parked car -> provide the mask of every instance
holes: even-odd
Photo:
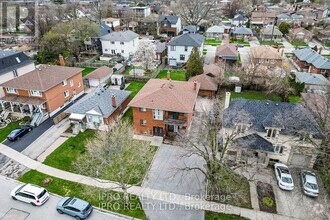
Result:
[[[78,220],[86,219],[91,213],[92,213],[93,209],[92,205],[90,203],[78,198],[72,197],[65,197],[59,201],[56,208],[59,213],[62,214],[64,213],[76,218]]]
[[[242,48],[245,46],[242,44],[237,44],[237,47]]]
[[[23,126],[19,128],[17,128],[12,131],[11,132],[7,137],[8,140],[11,141],[15,141],[19,139],[25,135],[29,132],[32,131],[33,127],[34,126],[26,125],[24,126]]]
[[[315,173],[314,173],[310,171],[302,170],[300,174],[301,179],[302,189],[304,194],[313,197],[317,197],[319,194],[319,187],[318,189],[317,179]]]
[[[278,183],[279,188],[283,189],[284,190],[293,190],[294,186],[293,180],[290,172],[288,168],[285,164],[279,163],[275,163],[274,167],[275,171],[275,175]]]
[[[24,184],[19,186],[18,186],[13,189],[10,194],[12,198],[12,199],[21,201],[32,204],[34,206],[40,206],[46,202],[49,198],[49,194],[45,188],[35,185],[31,184]]]

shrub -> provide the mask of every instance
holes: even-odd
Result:
[[[274,200],[270,197],[264,197],[262,200],[264,204],[268,207],[273,207],[274,205]]]

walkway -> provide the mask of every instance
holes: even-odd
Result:
[[[295,218],[258,211],[233,206],[224,204],[206,201],[202,198],[175,194],[153,189],[136,186],[132,186],[126,191],[130,194],[135,195],[140,197],[140,200],[149,199],[157,200],[173,204],[181,205],[187,209],[198,209],[229,214],[233,214],[252,219],[285,220],[294,219]],[[29,168],[45,174],[66,180],[100,188],[109,189],[115,191],[122,192],[117,183],[105,180],[98,179],[76,174],[64,171],[45,165],[26,156],[0,143],[0,153],[1,153],[8,157]],[[150,204],[150,208],[152,208],[152,204]]]

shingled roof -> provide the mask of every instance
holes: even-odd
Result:
[[[186,33],[176,37],[169,42],[168,45],[173,46],[192,46],[201,47],[203,43],[204,39],[203,35],[197,34]]]
[[[160,17],[159,15],[159,22],[166,20],[170,22],[172,24],[176,24],[179,18],[178,16],[165,16],[161,15]]]
[[[311,64],[317,68],[322,69],[330,69],[330,60],[327,59],[309,47],[307,47],[293,51],[293,53],[300,61],[304,61],[310,64]]]
[[[238,27],[234,32],[234,34],[239,35],[252,35],[253,33],[251,29],[250,28],[242,27]]]
[[[193,113],[196,100],[200,86],[199,82],[195,91],[194,86],[194,82],[188,82],[167,80],[157,79],[150,79],[134,98],[129,104],[130,107],[146,108],[185,113]]]
[[[221,57],[219,58],[234,60],[238,60],[238,52],[237,48],[235,44],[226,44],[228,45],[224,45],[217,47],[216,52],[216,56]]]
[[[93,71],[85,77],[88,79],[101,79],[113,73],[113,69],[110,68],[106,66],[103,66]]]
[[[295,72],[296,77],[299,81],[304,83],[306,84],[317,85],[321,85],[330,86],[330,81],[325,78],[326,77],[321,74],[316,74],[304,72]]]
[[[259,132],[265,132],[267,128],[276,128],[281,129],[280,133],[287,135],[295,135],[299,132],[307,132],[318,138],[321,137],[321,132],[315,120],[310,112],[299,104],[288,103],[284,102],[275,102],[267,100],[250,100],[239,98],[231,100],[229,107],[224,110],[224,127],[229,128],[234,128],[237,123],[245,123],[248,117],[248,122],[251,126],[250,129]],[[238,117],[242,114],[246,116],[243,119]]]
[[[269,59],[273,59],[277,60],[279,59],[283,59],[283,58],[278,51],[278,50],[270,46],[266,45],[263,45],[259,46],[255,46],[250,48],[251,53],[252,57],[253,58],[260,59],[258,58]]]
[[[240,137],[234,140],[234,144],[238,147],[247,148],[254,150],[265,151],[270,152],[274,152],[274,148],[271,142],[270,142],[257,134],[252,134],[241,137]]]
[[[128,30],[126,31],[121,31],[113,32],[109,34],[105,35],[101,37],[101,40],[113,41],[128,42],[136,38],[138,38],[139,35],[132,31]]]
[[[261,29],[260,33],[263,35],[272,35],[279,36],[283,36],[283,34],[280,30],[279,32],[279,29],[275,26],[273,31],[273,26],[268,26],[266,27],[262,29]]]
[[[215,91],[217,91],[218,86],[217,79],[208,75],[204,74],[200,74],[200,75],[195,76],[189,79],[189,83],[190,82],[198,81],[196,82],[200,83],[200,90]]]
[[[28,65],[35,62],[34,61],[30,59],[27,55],[22,52],[18,52],[10,50],[8,51],[0,50],[0,75],[14,70],[27,65]]]

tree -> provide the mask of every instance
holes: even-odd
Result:
[[[290,30],[291,26],[289,23],[285,22],[281,22],[281,24],[279,26],[279,30],[285,35],[289,33],[289,28]]]
[[[112,130],[106,131],[99,131],[94,138],[89,141],[86,146],[87,152],[81,156],[74,164],[75,169],[79,173],[93,177],[100,178],[117,182],[119,187],[123,190],[126,199],[128,199],[127,189],[131,186],[136,185],[140,185],[143,179],[142,177],[149,166],[149,160],[153,155],[148,142],[133,140],[133,130],[131,124],[127,121],[123,121],[113,126]]]
[[[182,20],[188,25],[198,25],[201,20],[206,18],[210,10],[213,6],[213,4],[211,4],[210,0],[202,0],[204,1],[196,0],[179,0],[175,7],[173,9],[176,14],[181,17]]]
[[[134,60],[139,61],[137,62],[142,62],[147,70],[154,60],[155,58],[155,47],[150,41],[146,41],[140,41],[136,52],[134,55]]]
[[[240,9],[241,11],[242,7],[241,1],[237,0],[232,0],[230,3],[226,4],[226,7],[224,11],[224,15],[229,18],[233,18],[239,11]]]
[[[200,55],[200,51],[199,51],[198,47],[193,47],[192,51],[187,62],[187,71],[188,77],[190,77],[198,75],[203,73],[203,63],[202,59]]]

